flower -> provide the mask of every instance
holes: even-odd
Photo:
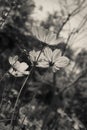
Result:
[[[84,129],[84,126],[83,125],[77,117],[73,117],[73,128],[76,130]],[[75,115],[74,114],[74,116],[75,116]]]
[[[19,120],[19,121],[20,126],[23,122],[23,125],[28,126],[29,125],[29,121],[27,117],[23,116],[25,117],[21,117]]]
[[[38,67],[46,68],[51,67],[53,71],[54,72],[55,72],[61,68],[66,67],[68,65],[69,61],[69,59],[67,57],[63,56],[61,56],[61,51],[59,49],[55,49],[53,52],[49,47],[46,47],[43,52],[44,55],[42,61],[38,63]]]
[[[39,27],[35,26],[33,27],[32,28],[32,32],[35,37],[43,43],[45,43],[49,45],[58,45],[60,43],[64,42],[63,38],[59,37],[60,38],[57,38],[55,33],[52,32],[47,30],[47,29],[42,28],[44,27]]]
[[[41,51],[37,51],[33,50],[29,52],[29,57],[32,64],[32,65],[36,65],[40,62],[42,61],[43,57],[43,53]]]
[[[60,108],[57,109],[58,115],[59,113],[62,118],[68,115]]]
[[[10,63],[12,67],[9,69],[9,73],[16,77],[21,77],[25,75],[28,75],[29,73],[30,72],[25,70],[29,67],[28,66],[25,62],[21,62],[21,64],[18,60],[18,56],[17,55],[13,57],[9,57],[9,63]]]

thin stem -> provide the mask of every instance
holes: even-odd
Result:
[[[3,80],[8,72],[9,71],[5,72],[1,79],[0,78],[0,82]]]
[[[37,62],[44,48],[44,45],[40,52],[37,58]],[[25,115],[21,124],[22,126],[25,120],[26,116],[26,115]],[[36,91],[35,93],[31,101],[35,98],[36,94]]]
[[[54,72],[53,75],[53,85],[56,86],[56,72]]]
[[[82,6],[84,3],[84,1],[82,1],[79,6],[80,7],[78,7],[75,9],[69,14],[68,15],[65,21],[64,21],[57,34],[57,38],[59,36],[62,30],[67,23],[70,19],[71,17],[77,14],[83,9],[87,7],[87,3],[83,8]]]
[[[51,101],[50,107],[48,108],[47,109],[46,116],[44,118],[44,124],[43,122],[42,130],[46,129],[47,121],[48,119],[49,121],[49,116],[52,109],[53,103],[54,103],[53,100],[55,96],[56,88],[56,72],[54,72],[53,75],[53,88],[54,86],[53,91],[54,89],[53,93],[53,97]]]
[[[14,107],[12,116],[10,126],[14,125],[13,124],[14,117],[16,108],[20,97],[22,91],[25,86],[26,83],[29,78],[29,82],[31,79],[32,75],[35,68],[35,66],[33,66],[29,74],[24,81],[22,85],[16,100],[15,105]],[[35,62],[38,62],[38,60],[43,50],[44,46],[43,47],[40,52],[37,58],[37,61]]]
[[[5,85],[2,95],[2,97],[0,105],[0,111],[1,111],[4,98],[4,95],[6,90],[6,86]]]
[[[29,77],[29,74],[24,81],[24,82],[21,88],[17,97],[13,111],[12,117],[11,120],[11,126],[12,126],[14,118],[16,108],[18,104],[19,98],[22,91]]]
[[[0,123],[6,121],[10,121],[12,119],[2,119],[1,121],[0,119]]]
[[[26,118],[26,115],[25,115],[22,121],[21,126],[23,126],[23,124]],[[37,93],[37,90],[32,98],[31,103],[35,97]]]
[[[17,3],[16,5],[17,1],[18,0],[15,0],[15,5],[13,7],[10,1],[8,0],[10,8],[10,9],[5,12],[5,11],[6,10],[2,11],[2,17],[1,15],[2,18],[0,24],[0,29],[3,29],[5,24],[6,24],[6,23],[8,19],[8,15],[9,17],[10,13],[15,6],[17,9]],[[4,19],[3,17],[4,15]]]
[[[77,77],[73,82],[72,80],[72,84],[71,82],[67,87],[65,87],[59,91],[58,95],[62,94],[63,92],[68,90],[69,89],[73,86],[75,87],[75,84],[86,74],[87,68],[85,69],[81,72],[80,72]]]
[[[21,126],[23,126],[23,124],[26,118],[26,115],[25,115],[22,121]]]

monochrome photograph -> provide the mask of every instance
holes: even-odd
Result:
[[[87,130],[87,0],[0,0],[0,130]]]

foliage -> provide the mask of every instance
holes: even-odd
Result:
[[[61,13],[56,12],[55,11],[53,15],[49,14],[47,20],[41,22],[39,27],[33,26],[35,21],[30,17],[33,11],[35,6],[32,0],[14,1],[2,0],[0,1],[1,13],[2,11],[0,25],[1,25],[0,36],[0,57],[1,61],[0,68],[0,88],[1,86],[0,93],[0,130],[50,130],[79,130],[81,129],[86,130],[87,126],[87,120],[86,116],[87,102],[86,104],[87,96],[87,65],[86,60],[87,54],[85,50],[82,50],[75,58],[73,49],[68,45],[71,37],[81,30],[77,28],[75,31],[71,30],[70,34],[68,34],[66,41],[60,34],[63,30],[64,27],[71,18],[78,14],[83,8],[84,4],[84,0],[79,3],[72,0],[74,2],[73,7],[69,6],[69,11],[66,18],[66,9],[67,0],[60,2],[61,8]],[[70,65],[73,61],[75,63],[71,69]],[[75,9],[73,12],[73,8]]]

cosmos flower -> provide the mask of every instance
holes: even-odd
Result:
[[[39,27],[36,26],[32,27],[32,32],[33,36],[34,36],[40,41],[43,43],[45,43],[52,46],[55,45],[57,45],[63,42],[64,42],[63,38],[59,37],[58,39],[56,35],[56,34],[52,32],[47,30],[47,29],[42,28],[44,27]]]
[[[25,70],[29,67],[25,62],[21,62],[21,64],[18,60],[18,56],[13,56],[15,57],[9,57],[9,62],[12,67],[9,69],[9,73],[14,76],[17,77],[21,77],[25,75],[28,75],[29,73],[30,72]]]
[[[37,51],[33,50],[29,52],[29,57],[32,64],[32,65],[36,65],[40,62],[42,61],[43,57],[43,53],[40,52],[42,51]]]
[[[41,60],[38,64],[38,67],[46,68],[51,67],[53,71],[54,72],[55,72],[61,68],[66,67],[68,65],[69,61],[69,59],[67,57],[63,56],[61,56],[61,51],[59,49],[55,49],[53,52],[49,47],[46,47],[43,52],[44,55],[42,61]]]

